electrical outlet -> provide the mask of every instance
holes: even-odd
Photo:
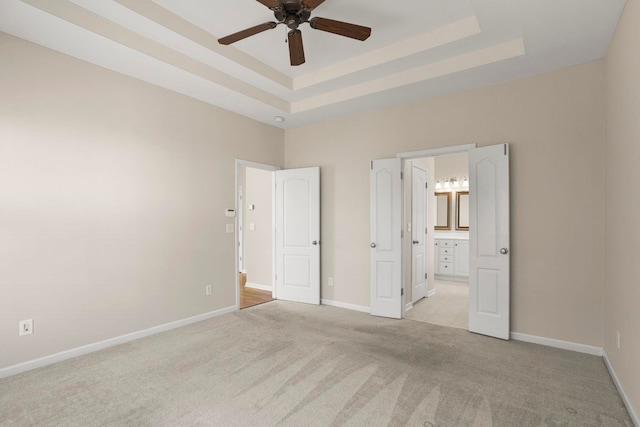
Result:
[[[617,349],[619,350],[621,347],[621,343],[620,345],[621,339],[620,332],[618,331],[616,331],[616,339]]]
[[[205,288],[205,293],[207,296],[212,294],[212,287],[211,285],[207,285]]]
[[[332,287],[334,284],[334,282],[333,277],[329,277],[328,280],[328,286]]]
[[[19,336],[30,335],[28,334],[33,334],[33,319],[27,319],[29,320],[24,320],[19,322]]]

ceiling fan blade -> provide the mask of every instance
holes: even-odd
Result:
[[[290,55],[290,61],[292,66],[297,66],[305,63],[304,51],[301,31],[296,29],[289,32],[288,35],[288,40]]]
[[[311,10],[316,8],[322,4],[325,0],[303,0],[303,2],[302,2],[304,6],[307,10]]]
[[[218,39],[218,42],[223,45],[228,45],[261,32],[275,28],[278,25],[274,22],[267,22],[238,32],[222,38]]]
[[[366,40],[371,35],[371,28],[348,23],[324,18],[315,17],[309,21],[312,28],[323,31],[328,32],[362,41]]]
[[[259,2],[270,9],[276,9],[281,7],[281,5],[278,0],[256,0]]]

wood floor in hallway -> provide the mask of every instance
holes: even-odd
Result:
[[[272,292],[270,291],[261,290],[244,286],[240,286],[240,309],[243,309],[274,300],[272,297]]]

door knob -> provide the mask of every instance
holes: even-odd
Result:
[[[315,240],[312,242],[312,245],[318,245],[319,242]]]
[[[415,240],[414,239],[413,244],[419,244],[419,241]]]
[[[370,246],[372,248],[376,248],[376,244],[375,243],[371,243]]]
[[[501,248],[500,251],[501,254],[508,254],[508,252],[509,252],[507,248]]]

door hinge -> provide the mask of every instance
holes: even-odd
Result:
[[[427,273],[425,273],[425,279],[429,278],[427,277]]]
[[[400,175],[401,180],[405,179],[404,178],[403,172],[401,172]]]
[[[508,145],[506,144],[504,144],[504,153],[505,157],[507,155],[507,151]]]
[[[428,234],[428,228],[425,227],[425,234]]]
[[[240,241],[239,243],[238,241],[238,247],[242,246],[241,245]]]
[[[425,183],[425,188],[429,189],[428,188],[428,183]]]
[[[404,232],[405,231],[401,230],[401,238],[404,238]]]
[[[404,296],[404,288],[401,288],[401,296]]]
[[[372,162],[371,160],[370,165],[371,170],[373,170],[373,160]]]

